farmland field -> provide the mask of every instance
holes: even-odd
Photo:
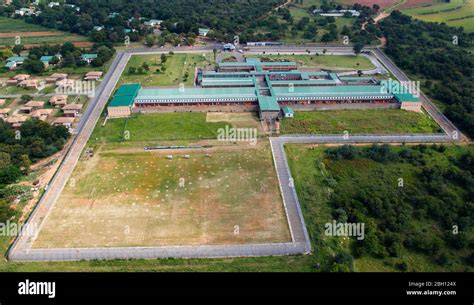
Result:
[[[183,82],[186,86],[194,84],[195,67],[208,67],[214,64],[213,53],[197,54],[191,54],[177,53],[172,55],[167,54],[166,62],[162,63],[160,54],[150,55],[136,55],[131,57],[119,81],[119,84],[128,83],[139,83],[144,86],[163,86],[178,85]],[[137,72],[133,74],[129,73],[130,67],[136,68],[140,67],[146,62],[149,66],[149,71],[145,71],[141,74]],[[165,71],[163,71],[163,67],[165,67]],[[160,68],[160,72],[156,71]]]
[[[453,0],[448,3],[438,3],[431,5],[402,10],[404,13],[424,21],[435,22],[444,22],[451,26],[459,27],[462,26],[467,32],[474,32],[474,0]]]
[[[0,45],[14,45],[16,36],[20,37],[20,42],[22,45],[29,46],[40,44],[60,44],[68,41],[73,43],[79,47],[87,47],[92,45],[92,43],[88,41],[87,37],[65,32],[55,31],[38,25],[27,23],[22,20],[4,17],[0,17]]]
[[[428,114],[411,112],[398,109],[379,109],[375,110],[333,110],[296,112],[294,118],[283,119],[280,132],[283,134],[322,134],[341,133],[345,131],[352,133],[431,133],[440,132],[441,130],[434,120]]]

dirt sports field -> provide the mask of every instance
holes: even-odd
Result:
[[[80,160],[72,176],[34,243],[33,248],[188,245],[231,244],[279,242],[291,241],[268,141],[261,140],[256,145],[216,142],[213,148],[182,151],[170,150],[144,151],[142,146],[120,148],[104,145],[90,158]],[[173,155],[173,159],[168,159],[167,155]]]

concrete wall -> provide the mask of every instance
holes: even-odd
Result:
[[[421,105],[422,107],[422,103],[420,102],[402,102],[401,105],[401,109],[408,110],[406,111],[422,112]]]
[[[107,109],[108,117],[113,118],[128,117],[131,113],[130,107],[124,106],[120,107],[108,107]]]
[[[257,111],[259,106],[255,105],[238,105],[232,106],[220,105],[222,106],[216,105],[212,105],[206,106],[200,105],[202,106],[170,106],[152,107],[142,108],[138,107],[131,109],[135,113],[139,113],[168,112],[244,112]]]
[[[297,111],[326,110],[333,110],[352,109],[356,110],[361,109],[397,109],[401,106],[397,103],[378,104],[360,103],[357,104],[313,104],[305,105],[289,104],[290,107]]]

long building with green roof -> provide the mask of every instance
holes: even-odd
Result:
[[[418,97],[408,92],[398,92],[393,89],[397,86],[388,86],[384,81],[380,82],[371,77],[339,76],[335,73],[322,71],[313,72],[295,70],[296,63],[290,62],[262,62],[258,59],[247,59],[247,62],[229,62],[219,64],[216,71],[198,71],[195,87],[142,87],[138,84],[128,84],[120,86],[109,103],[108,107],[109,117],[126,116],[135,111],[159,110],[163,107],[173,107],[179,111],[179,106],[186,106],[187,111],[192,107],[223,106],[240,106],[252,109],[258,109],[261,119],[276,119],[280,114],[281,107],[289,106],[295,109],[299,107],[309,107],[320,104],[326,105],[363,103],[368,104],[380,104],[377,106],[397,107],[412,111],[421,111],[421,103]]]

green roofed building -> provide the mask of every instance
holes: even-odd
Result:
[[[111,118],[123,117],[127,117],[131,114],[131,110],[134,105],[135,99],[142,85],[136,84],[126,84],[120,86],[115,93],[115,94],[109,103],[107,108],[108,116]]]
[[[133,111],[158,111],[163,109],[176,111],[180,111],[180,107],[188,111],[195,109],[199,111],[221,109],[227,106],[231,106],[242,111],[258,111],[262,120],[272,120],[281,116],[290,117],[294,114],[293,110],[338,109],[354,107],[348,104],[375,104],[367,107],[388,108],[400,108],[412,111],[421,111],[421,102],[415,95],[398,91],[385,83],[368,77],[339,77],[336,73],[320,71],[316,72],[298,70],[295,62],[262,62],[257,58],[251,58],[243,62],[232,62],[220,63],[215,71],[199,71],[196,80],[196,86],[180,88],[176,87],[166,87],[143,88],[138,84],[128,84],[120,86],[108,106],[109,117],[121,117],[129,115]]]
[[[83,60],[87,62],[89,64],[95,59],[99,56],[96,54],[82,54],[81,56],[81,60]]]
[[[294,112],[292,108],[285,106],[286,107],[282,107],[282,112],[284,117],[287,118],[293,118],[294,116]]]

